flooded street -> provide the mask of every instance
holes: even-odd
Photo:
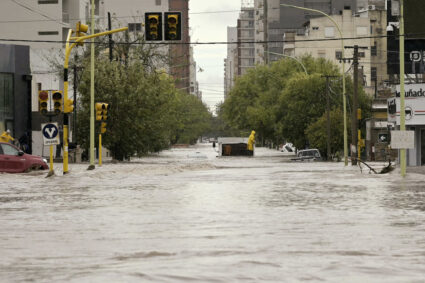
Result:
[[[361,173],[358,167],[344,167],[344,163],[293,162],[277,151],[257,147],[256,157],[218,157],[209,143],[189,148],[175,149],[153,156],[119,164],[107,163],[93,171],[86,171],[87,164],[70,164],[71,174],[61,176],[61,164],[55,164],[56,177],[44,178],[46,173],[16,174],[0,174],[0,282],[265,282],[323,281],[338,282],[425,282],[425,187],[423,174],[409,173],[403,181],[397,169],[390,174],[381,175],[369,174],[366,167]]]

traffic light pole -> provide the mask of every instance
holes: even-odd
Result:
[[[102,166],[102,135],[100,132],[99,137],[99,152],[98,150],[99,158],[99,166]]]
[[[68,95],[68,73],[69,59],[71,51],[77,44],[85,41],[85,40],[101,36],[119,32],[127,30],[129,28],[125,27],[123,28],[115,29],[113,30],[84,36],[76,37],[72,37],[72,29],[69,30],[66,42],[65,50],[64,73],[64,104],[63,139],[64,154],[63,159],[63,174],[68,174],[68,141],[69,119],[69,115],[72,111],[67,107],[69,102]],[[75,42],[70,42],[71,40],[75,40]],[[93,113],[94,116],[94,110]]]

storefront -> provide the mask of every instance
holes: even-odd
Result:
[[[415,145],[413,149],[408,149],[406,154],[408,166],[420,166],[425,165],[425,84],[407,84],[405,87],[405,120],[406,130],[410,130],[415,132]],[[394,128],[399,128],[400,124],[400,88],[398,84],[396,92],[396,97],[390,98],[388,100],[388,123],[394,125]]]

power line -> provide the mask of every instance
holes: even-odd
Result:
[[[320,42],[345,40],[373,39],[374,38],[386,38],[397,37],[399,36],[387,35],[380,36],[367,36],[357,37],[335,38],[321,38],[315,39],[293,40],[278,40],[256,41],[244,41],[230,42],[226,41],[220,42],[185,42],[171,41],[153,42],[149,41],[141,42],[131,42],[133,43],[126,42],[122,42],[114,41],[114,44],[119,45],[140,45],[144,44],[151,45],[217,45],[240,44],[253,44],[276,43],[287,43],[310,42]],[[10,39],[0,38],[0,41],[21,42],[46,43],[57,43],[63,44],[67,41],[59,40],[40,40],[18,39]],[[94,44],[105,44],[105,42],[99,41],[95,41]],[[87,44],[91,44],[91,42],[84,42]],[[407,36],[410,34],[406,34],[403,36]]]

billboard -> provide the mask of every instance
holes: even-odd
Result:
[[[405,86],[405,125],[425,125],[425,84],[409,84]],[[396,85],[396,97],[390,98],[387,100],[387,104],[388,122],[394,122],[398,125],[400,125],[400,85]]]

